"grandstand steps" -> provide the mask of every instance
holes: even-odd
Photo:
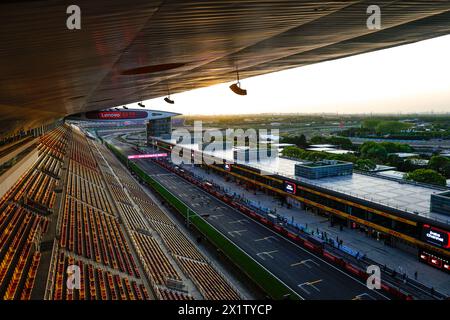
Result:
[[[175,290],[160,288],[158,288],[158,293],[160,297],[160,299],[167,300],[194,300],[194,297],[181,293]]]
[[[54,240],[58,237],[57,228],[60,209],[63,197],[63,188],[64,184],[67,179],[67,171],[66,169],[68,161],[67,154],[67,149],[63,159],[54,156],[50,153],[47,155],[56,160],[59,164],[59,176],[50,171],[40,167],[40,171],[56,179],[57,181],[54,187],[54,191],[56,195],[54,205],[48,217],[49,219],[49,223],[47,231],[41,238],[40,245],[41,259],[36,274],[35,284],[31,292],[31,299],[36,300],[42,300],[44,299],[49,280],[48,277],[52,262],[52,254],[56,241]]]
[[[138,228],[134,231],[137,233],[138,233],[151,237],[153,236],[153,232],[151,232],[151,231]]]
[[[89,264],[95,267],[104,271],[110,272],[113,275],[117,275],[123,278],[127,278],[128,279],[136,282],[140,284],[144,284],[142,278],[138,278],[130,275],[119,270],[112,268],[101,263],[95,262],[94,260],[85,258],[85,257],[78,255],[70,251],[68,251],[64,249],[60,249],[59,252],[63,252],[66,257],[70,257],[83,262],[87,264]]]
[[[16,203],[17,205],[35,213],[46,217],[52,214],[53,210],[48,209],[40,205],[40,204],[29,199],[21,199],[20,201]]]
[[[50,153],[47,153],[46,155],[54,159],[55,159],[60,162],[63,162],[63,160],[56,156]],[[41,154],[45,152],[40,152],[40,154]],[[53,148],[50,149],[54,150]]]
[[[86,206],[86,207],[91,208],[105,215],[112,216],[110,217],[118,218],[118,217],[117,213],[108,212],[101,209],[76,197],[72,196],[67,194],[66,197],[68,199],[73,199],[79,203],[80,203]]]
[[[51,242],[49,246],[45,241],[44,247],[41,242],[41,260],[37,269],[35,282],[33,288],[31,292],[31,300],[44,300],[45,292],[47,284],[47,275],[50,267],[52,254],[53,243]],[[48,245],[49,249],[47,249]],[[46,249],[45,251],[43,247]]]
[[[60,177],[52,172],[48,170],[42,169],[36,169],[39,171],[49,176],[50,176],[55,179],[58,180],[60,179]]]
[[[165,256],[168,260],[177,273],[181,278],[177,291],[182,291],[180,292],[188,293],[196,299],[205,299],[196,286],[180,267],[164,241],[161,237],[156,230],[149,231],[145,232],[151,235],[145,235],[150,237],[158,243],[159,247],[163,252]],[[170,289],[175,289],[167,284],[167,280],[165,286]]]
[[[45,241],[41,241],[39,249],[40,252],[44,252],[51,251],[53,248],[53,241],[51,240],[47,240]]]

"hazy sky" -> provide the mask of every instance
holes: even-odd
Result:
[[[257,113],[371,113],[450,112],[450,35],[416,43],[336,60],[245,79],[241,81],[242,87],[248,90],[248,96],[236,96],[228,87],[230,83],[222,84],[172,95],[175,105],[169,105],[160,98],[146,101],[147,108],[179,112],[185,114],[228,114]],[[137,106],[131,103],[130,107]]]

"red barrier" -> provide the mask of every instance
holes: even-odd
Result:
[[[274,229],[279,232],[283,232],[284,230],[284,228],[283,228],[278,225],[274,225]]]
[[[325,251],[323,253],[324,258],[331,262],[335,263],[337,259],[338,258],[333,255]]]
[[[293,234],[294,233],[287,232],[287,237],[295,241],[298,239],[297,235]]]
[[[350,263],[346,263],[345,265],[345,269],[355,275],[359,277],[363,276],[361,275],[362,271],[358,269],[351,264]]]
[[[303,244],[304,246],[312,251],[317,252],[321,252],[322,250],[322,248],[320,248],[317,246],[308,241],[304,241]]]

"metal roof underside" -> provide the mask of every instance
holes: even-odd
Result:
[[[171,94],[234,80],[237,65],[242,79],[249,77],[414,42],[450,33],[450,1],[377,1],[382,13],[382,30],[368,30],[366,8],[374,1],[276,1],[210,0],[206,1],[179,0],[167,1],[133,0],[121,1],[115,0],[75,1],[81,8],[81,30],[66,29],[67,8],[73,1],[37,1],[2,2],[0,14],[2,23],[0,37],[0,135],[34,127],[71,114],[110,107],[166,95],[169,87]]]

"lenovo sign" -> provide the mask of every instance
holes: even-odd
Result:
[[[86,118],[88,119],[111,120],[122,120],[139,119],[143,119],[147,118],[147,112],[145,111],[101,111],[97,112],[87,112],[86,114]]]

